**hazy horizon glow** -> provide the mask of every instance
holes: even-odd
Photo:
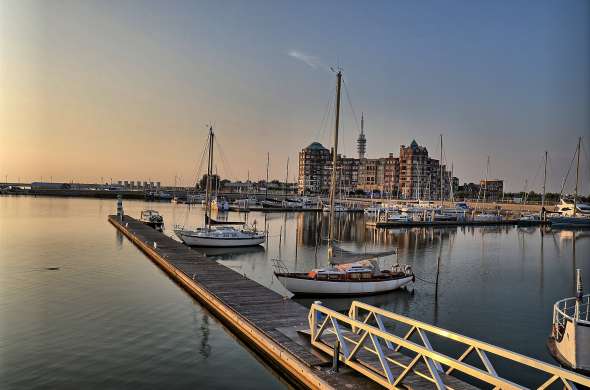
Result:
[[[266,153],[270,151],[271,179],[284,180],[287,157],[291,181],[297,173],[297,152],[315,140],[330,147],[331,119],[323,120],[336,80],[328,67],[341,65],[356,117],[344,98],[340,150],[348,156],[356,156],[357,119],[365,112],[368,157],[384,157],[415,139],[438,159],[439,134],[444,134],[445,156],[462,182],[477,181],[484,176],[486,156],[491,155],[490,177],[504,178],[509,191],[522,191],[527,178],[529,189],[541,189],[543,150],[550,151],[549,191],[559,191],[579,136],[585,137],[581,172],[583,193],[590,193],[590,2],[579,0],[563,3],[548,1],[483,2],[464,1],[434,2],[294,2],[288,3],[209,1],[57,1],[53,2],[4,0],[0,5],[0,181],[39,180],[96,182],[102,180],[150,180],[170,184],[180,176],[184,185],[195,180],[209,122],[214,124],[222,151],[216,160],[221,177],[233,179],[263,179],[266,171]],[[574,188],[571,175],[568,190]]]

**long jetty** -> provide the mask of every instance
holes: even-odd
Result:
[[[265,360],[292,383],[301,387],[317,389],[376,389],[381,387],[369,379],[350,370],[341,370],[337,373],[329,371],[330,357],[313,350],[298,331],[309,330],[308,317],[309,310],[303,306],[216,262],[125,214],[122,218],[112,214],[108,220],[175,281],[198,300],[253,350],[266,358]]]

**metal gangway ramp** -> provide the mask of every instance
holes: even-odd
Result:
[[[516,389],[535,388],[539,390],[557,388],[575,389],[579,386],[590,387],[590,378],[556,366],[481,341],[354,300],[347,315],[330,309],[317,302],[311,306],[308,317],[310,329],[311,344],[316,348],[335,357],[337,351],[339,361],[383,386],[392,389],[423,389],[430,388],[459,390],[481,388],[504,389]],[[495,366],[510,367],[510,371],[516,370],[535,371],[541,379],[538,384],[526,386],[515,383],[498,373]],[[446,346],[463,352],[457,357],[453,357],[436,350],[430,339],[439,341]]]

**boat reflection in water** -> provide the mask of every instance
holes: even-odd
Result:
[[[204,254],[208,257],[220,257],[224,259],[229,259],[243,255],[249,254],[264,253],[265,250],[263,246],[257,245],[256,246],[240,247],[206,247],[198,248],[197,251]]]

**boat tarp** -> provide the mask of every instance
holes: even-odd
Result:
[[[395,254],[395,250],[384,251],[376,252],[365,252],[361,253],[355,252],[350,251],[334,245],[334,256],[330,259],[330,263],[335,264],[348,264],[355,263],[361,261],[368,260],[375,261],[375,265],[378,263],[374,260],[370,260],[376,258],[390,255]]]
[[[209,217],[210,216],[206,215],[206,223],[210,223],[212,225],[244,225],[245,223],[246,222],[238,221],[219,221]]]

